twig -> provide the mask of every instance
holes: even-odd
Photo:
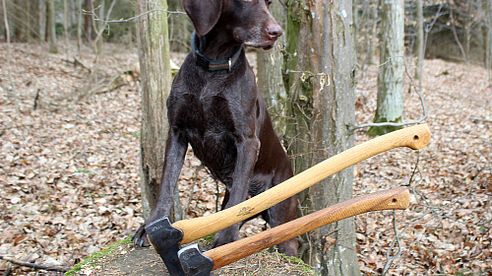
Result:
[[[57,272],[64,272],[68,271],[68,268],[64,267],[49,266],[36,264],[36,263],[25,262],[13,259],[3,256],[0,255],[0,260],[3,260],[11,263],[18,266],[28,267],[30,268],[42,270]]]
[[[433,28],[439,18],[440,17],[446,13],[441,13],[443,5],[441,2],[438,7],[438,9],[435,15],[430,24],[426,25],[425,28],[425,33],[424,38],[425,36],[424,43],[424,48],[426,48],[429,35],[429,34]]]
[[[393,210],[393,217],[392,222],[395,239],[388,250],[386,255],[387,261],[383,269],[382,275],[385,275],[388,271],[393,263],[401,254],[401,247],[400,243],[399,234],[396,223],[396,210]],[[407,186],[411,186],[414,180],[415,175],[418,170],[420,159],[420,155],[418,150],[417,153],[417,159],[415,162],[414,168],[408,182]],[[394,250],[395,246],[396,245],[398,246],[398,250],[395,255],[391,256],[390,257],[390,252]],[[405,226],[402,231],[406,231],[406,227]]]
[[[387,252],[386,257],[388,259],[385,265],[383,270],[382,275],[386,275],[386,274],[390,268],[395,259],[397,259],[401,254],[401,248],[400,241],[396,224],[396,210],[393,210],[393,219],[392,219],[394,235],[395,235],[395,239],[392,244],[390,248]],[[390,257],[390,252],[394,251],[395,245],[397,246],[398,250],[395,255],[391,256]]]
[[[419,124],[423,122],[427,119],[428,115],[427,114],[427,110],[426,106],[425,99],[421,91],[415,87],[413,78],[412,77],[408,71],[408,69],[405,65],[405,72],[407,76],[410,80],[411,86],[417,94],[419,98],[422,110],[422,115],[419,119],[410,121],[407,121],[399,123],[390,122],[372,123],[368,123],[360,125],[355,126],[349,129],[352,131],[363,128],[372,127],[386,127],[384,126],[402,127],[412,125]]]
[[[459,39],[456,29],[456,24],[453,13],[453,7],[449,1],[448,2],[448,3],[450,11],[450,16],[452,29],[453,35],[459,47],[461,53],[463,57],[463,61],[465,61],[465,63],[468,59],[467,55]]]
[[[416,152],[417,156],[417,160],[416,160],[414,168],[411,175],[409,179],[408,186],[411,186],[412,182],[413,184],[414,177],[418,169],[420,158],[420,151],[418,151]]]
[[[104,19],[102,28],[100,28],[97,32],[96,38],[94,39],[93,43],[93,47],[96,48],[97,48],[97,44],[103,33],[106,28],[107,28],[108,24]],[[116,4],[116,0],[113,0],[111,3],[107,13],[106,18],[109,18],[111,14],[115,4]]]
[[[83,14],[89,15],[93,16],[95,21],[102,21],[106,24],[117,23],[128,23],[146,15],[150,13],[157,12],[165,12],[171,15],[186,15],[186,13],[185,12],[177,11],[172,11],[156,9],[155,10],[151,10],[146,12],[129,18],[123,19],[123,18],[116,20],[106,20],[98,18],[98,17],[94,12],[90,12],[83,10]]]

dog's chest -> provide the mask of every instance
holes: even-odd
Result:
[[[184,94],[178,105],[179,106],[175,117],[175,126],[183,133],[193,149],[195,155],[219,178],[224,181],[224,177],[229,174],[233,168],[231,165],[235,164],[236,153],[234,136],[235,128],[231,113],[231,108],[228,101],[224,97],[217,95],[206,97],[200,97],[190,94]]]
[[[231,114],[231,109],[228,102],[224,97],[217,95],[206,97],[199,97],[192,94],[184,94],[182,99],[179,104],[179,108],[176,118],[176,125],[179,129],[189,131],[191,136],[198,135],[203,137],[208,134],[217,133],[215,134],[226,132],[232,133],[235,129]]]

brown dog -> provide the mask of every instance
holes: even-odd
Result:
[[[171,93],[167,101],[170,130],[166,148],[165,163],[158,201],[147,222],[169,215],[173,205],[173,196],[188,144],[192,146],[194,153],[210,171],[213,176],[225,184],[227,188],[222,208],[229,208],[247,199],[248,195],[253,196],[293,176],[291,164],[274,131],[262,97],[258,93],[254,74],[245,56],[244,46],[248,46],[269,49],[283,32],[268,10],[271,0],[183,0],[182,3],[196,30],[192,44],[193,50],[187,57],[173,82]],[[263,218],[273,227],[296,218],[297,201],[294,197],[284,201],[262,213]],[[238,239],[239,223],[218,233],[215,238],[214,245],[218,246]],[[296,255],[298,245],[296,240],[290,240],[278,246],[281,251],[290,255]],[[144,245],[145,231],[142,226],[134,235],[134,242],[139,245]]]

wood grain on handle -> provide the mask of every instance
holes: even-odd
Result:
[[[408,147],[412,149],[421,149],[428,145],[430,138],[430,132],[427,124],[421,124],[392,132],[375,138],[360,144],[317,164],[310,168],[267,190],[262,193],[239,204],[229,208],[208,216],[178,221],[173,224],[173,227],[181,230],[184,234],[182,243],[188,243],[210,234],[217,232],[234,224],[240,222],[261,212],[294,195],[312,186],[327,177],[333,174],[380,153],[399,147]]]
[[[213,260],[214,264],[213,270],[219,268],[267,248],[303,234],[325,225],[367,212],[374,211],[397,209],[406,209],[409,205],[410,194],[407,188],[401,187],[355,198],[336,204],[324,209],[305,216],[252,236],[207,251],[203,254]]]

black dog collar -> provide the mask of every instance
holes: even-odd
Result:
[[[203,45],[205,41],[205,38],[200,38],[193,32],[192,37],[191,46],[196,58],[196,64],[206,70],[211,71],[217,71],[226,70],[230,71],[234,65],[238,60],[244,48],[243,45],[239,46],[231,57],[225,60],[212,60],[206,57],[201,51],[201,45]]]

